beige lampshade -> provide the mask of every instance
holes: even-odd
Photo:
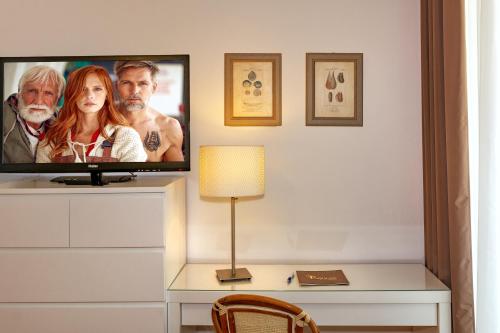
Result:
[[[264,166],[265,164],[265,155],[263,146],[200,146],[200,177],[199,181],[200,195],[212,197],[232,197],[255,196],[264,194],[265,184]]]

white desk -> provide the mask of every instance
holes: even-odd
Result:
[[[451,297],[450,290],[422,265],[418,264],[359,264],[325,265],[238,265],[238,267],[247,267],[253,276],[252,281],[244,281],[220,283],[216,278],[215,269],[225,268],[229,265],[199,264],[186,264],[167,291],[168,321],[168,333],[180,333],[181,326],[200,325],[212,325],[210,314],[212,301],[229,294],[244,293],[260,294],[277,298],[296,304],[309,313],[319,326],[390,326],[435,327],[431,331],[438,333],[451,333],[450,303]],[[350,282],[350,286],[318,286],[300,287],[296,277],[287,285],[286,278],[296,270],[330,270],[342,269]]]

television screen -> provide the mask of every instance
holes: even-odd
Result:
[[[165,55],[161,56],[128,56],[0,58],[0,72],[3,109],[0,118],[2,123],[1,134],[2,139],[0,172],[35,172],[144,171],[173,171],[190,169],[189,135],[189,55]]]

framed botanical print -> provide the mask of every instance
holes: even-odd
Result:
[[[306,126],[363,126],[363,53],[306,53]]]
[[[239,53],[225,53],[225,126],[281,126],[281,54]]]

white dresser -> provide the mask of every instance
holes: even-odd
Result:
[[[44,180],[17,181],[0,184],[0,332],[25,333],[78,333],[82,332],[103,333],[165,333],[167,328],[165,291],[185,263],[186,256],[185,197],[185,179],[181,177],[145,177],[126,183],[113,184],[102,187],[61,185]]]

